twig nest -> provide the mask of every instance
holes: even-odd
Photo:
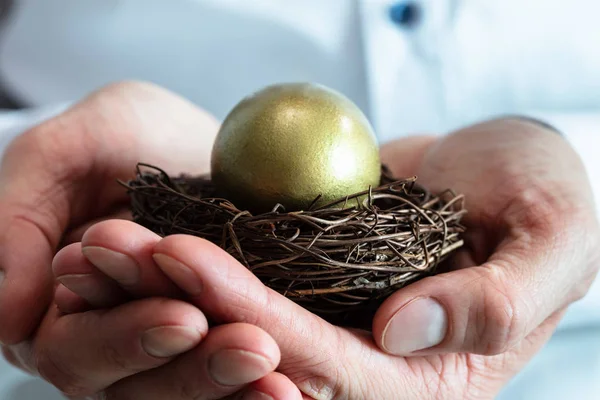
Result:
[[[201,237],[221,247],[248,268],[266,285],[332,323],[369,329],[372,317],[378,305],[394,291],[412,282],[436,273],[439,263],[463,244],[461,234],[464,230],[459,221],[465,212],[462,196],[449,191],[433,195],[415,182],[416,178],[397,180],[384,168],[381,175],[382,185],[365,192],[359,192],[313,210],[286,212],[279,204],[268,212],[254,215],[226,199],[215,196],[215,187],[208,176],[195,177],[189,176],[170,177],[158,168],[141,164],[135,179],[126,184],[131,197],[134,220],[162,236],[184,233]],[[344,204],[351,204],[358,198],[363,198],[361,207],[339,207]]]
[[[376,137],[367,118],[355,104],[341,94],[323,86],[306,83],[291,83],[270,86],[242,100],[226,117],[217,136],[212,152],[211,169],[212,179],[220,195],[255,212],[269,211],[276,203],[282,204],[288,211],[307,210],[318,196],[317,206],[351,194],[379,186],[381,165]]]
[[[435,273],[440,262],[462,245],[460,220],[465,212],[462,197],[450,191],[434,194],[417,184],[415,177],[401,180],[391,176],[386,168],[381,166],[375,136],[365,116],[352,102],[340,94],[322,86],[307,84],[286,84],[269,87],[243,100],[232,111],[223,124],[213,149],[212,176],[185,176],[171,177],[157,167],[140,164],[135,179],[126,184],[131,197],[134,220],[161,235],[184,233],[204,238],[221,247],[249,269],[266,285],[333,323],[369,329],[374,310],[392,292],[412,282]]]

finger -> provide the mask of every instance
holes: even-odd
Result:
[[[266,376],[274,371],[279,363],[281,355],[278,347],[273,338],[261,329],[250,324],[236,323],[212,328],[200,346],[165,366],[145,372],[119,382],[107,389],[105,394],[108,399],[143,398],[147,400],[202,400],[219,399],[237,392],[249,384]]]
[[[80,296],[70,290],[63,285],[59,283],[55,291],[54,301],[59,309],[63,314],[70,314],[82,312],[86,311],[92,308],[88,302]]]
[[[122,303],[127,297],[126,293],[112,280],[95,268],[83,254],[80,243],[75,243],[65,247],[58,252],[53,260],[52,267],[55,279],[72,292],[76,294],[83,299],[93,308],[99,308],[110,307]],[[59,307],[64,311],[63,306],[68,305],[64,302],[60,302]],[[64,295],[62,288],[60,293]]]
[[[96,268],[116,282],[130,294],[136,297],[158,296],[171,297],[177,297],[181,295],[181,290],[174,285],[155,264],[152,255],[153,247],[160,241],[160,237],[151,231],[131,221],[119,220],[107,220],[90,227],[83,236],[81,244],[83,254]]]
[[[205,240],[185,235],[172,235],[161,240],[154,248],[154,259],[163,272],[187,293],[191,302],[199,306],[209,318],[221,323],[246,322],[262,328],[276,340],[282,353],[282,361],[278,371],[288,376],[306,394],[323,398],[335,397],[338,390],[345,390],[350,378],[340,366],[346,360],[364,356],[365,343],[369,347],[368,339],[360,339],[348,331],[335,327],[262,284],[259,279],[222,249]]]
[[[107,311],[94,311],[57,317],[53,322],[41,326],[35,346],[36,366],[41,376],[67,395],[74,397],[82,397],[90,395],[122,379],[140,372],[163,365],[177,356],[197,346],[205,335],[208,329],[205,317],[198,309],[188,304],[174,300],[156,299],[149,299],[129,303]]]
[[[277,372],[272,372],[263,378],[256,381],[249,385],[242,397],[242,400],[303,400],[302,394],[293,382],[286,376]]]
[[[160,296],[175,298],[181,296],[181,292],[162,272],[155,264],[151,256],[151,249],[161,238],[142,226],[126,220],[105,220],[92,226],[83,234],[82,243],[74,243],[61,250],[54,259],[53,268],[57,280],[86,300],[95,308],[109,307],[121,303],[130,295],[135,297]]]
[[[138,161],[157,163],[172,173],[206,171],[209,164],[208,151],[218,127],[214,119],[184,100],[152,85],[135,83],[120,83],[108,87],[86,99],[65,113],[29,131],[16,139],[6,150],[0,170],[0,266],[4,278],[0,286],[0,342],[15,343],[25,340],[36,328],[53,296],[53,278],[50,267],[52,258],[67,227],[110,213],[119,202],[126,201],[125,190],[114,182],[118,179],[129,179]],[[170,160],[164,156],[171,151],[178,154],[177,161]],[[29,310],[26,313],[13,310]]]

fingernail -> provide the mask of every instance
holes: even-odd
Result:
[[[68,274],[60,276],[55,279],[72,292],[78,295],[94,306],[103,307],[107,307],[115,304],[122,300],[123,296],[122,292],[115,286],[105,286],[102,281],[98,281],[100,277],[89,274]]]
[[[118,282],[124,285],[131,285],[136,284],[139,280],[140,274],[140,270],[137,262],[127,255],[106,248],[95,246],[87,246],[82,248],[82,252],[91,263],[104,273]]]
[[[242,400],[273,400],[275,399],[271,396],[262,392],[256,391],[252,391],[247,393],[242,397]]]
[[[59,282],[71,291],[87,300],[89,302],[93,304],[103,303],[105,301],[106,297],[102,291],[99,292],[97,283],[94,280],[93,276],[88,274],[66,274],[68,275],[63,275],[56,278],[58,282]]]
[[[407,355],[415,351],[425,349],[441,343],[445,336],[447,329],[447,317],[445,309],[436,301],[430,298],[419,298],[410,302],[397,311],[395,315],[390,320],[384,331],[382,343],[384,348],[389,352],[396,355]]]
[[[194,348],[201,341],[201,335],[198,329],[190,327],[178,326],[167,326],[161,327],[153,328],[145,332],[142,336],[142,345],[145,351],[152,356],[162,358],[166,358],[181,354]]]
[[[202,285],[201,281],[195,272],[187,266],[179,261],[169,256],[157,252],[153,257],[155,261],[163,272],[177,285],[186,292],[192,295],[199,295],[202,290]]]
[[[228,386],[240,385],[252,382],[264,376],[275,368],[268,359],[261,355],[244,350],[230,349],[226,349],[218,352],[212,356],[209,360],[208,368],[213,380],[221,385]]]

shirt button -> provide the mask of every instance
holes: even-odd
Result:
[[[389,12],[389,17],[394,23],[403,27],[409,28],[414,26],[420,21],[421,17],[421,9],[417,2],[413,1],[400,1],[390,7]]]

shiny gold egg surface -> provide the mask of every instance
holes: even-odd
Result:
[[[212,152],[211,165],[211,177],[220,195],[230,200],[239,208],[259,212],[269,211],[278,203],[284,205],[287,211],[307,209],[318,195],[322,196],[317,206],[379,185],[381,169],[377,140],[369,122],[360,109],[351,101],[339,93],[323,86],[309,83],[290,83],[270,86],[247,97],[237,104],[225,119],[217,136]]]

